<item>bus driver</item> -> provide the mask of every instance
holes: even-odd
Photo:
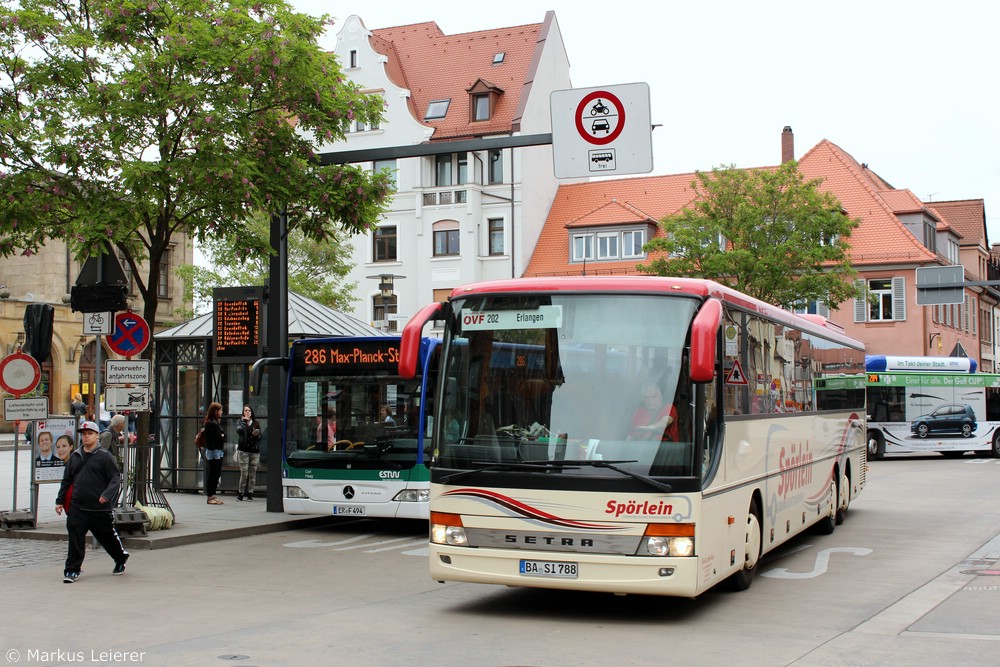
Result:
[[[642,388],[642,399],[643,405],[636,409],[631,420],[628,440],[647,440],[659,438],[663,440],[678,441],[677,414],[676,408],[671,404],[664,403],[662,393],[658,385],[652,382],[646,382]]]

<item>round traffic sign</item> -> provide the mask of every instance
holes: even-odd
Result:
[[[0,360],[0,388],[16,397],[30,392],[36,388],[41,378],[41,370],[37,361],[31,356],[19,351],[9,355]]]
[[[111,350],[126,357],[131,357],[143,351],[150,341],[150,329],[148,323],[139,315],[129,312],[122,312],[115,316],[115,331],[107,340],[108,345]]]
[[[616,95],[604,90],[598,90],[590,93],[581,100],[575,112],[575,121],[578,133],[586,141],[595,145],[605,145],[614,141],[622,132],[625,126],[625,106]]]

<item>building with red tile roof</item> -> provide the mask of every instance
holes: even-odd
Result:
[[[864,341],[870,354],[920,355],[967,354],[979,360],[981,369],[993,371],[997,289],[984,286],[967,286],[963,304],[923,306],[916,303],[916,268],[963,263],[967,281],[981,281],[996,272],[997,262],[990,260],[982,201],[923,203],[909,190],[895,187],[833,142],[823,139],[799,159],[799,168],[807,179],[822,179],[821,189],[834,193],[848,215],[861,221],[849,240],[851,261],[871,302],[861,299],[844,303],[831,314],[821,303],[816,309],[843,326],[847,333]],[[524,276],[638,274],[637,265],[652,259],[630,242],[638,234],[647,240],[663,233],[656,222],[689,206],[695,198],[693,173],[675,175],[617,179],[560,186]],[[791,160],[793,141],[790,127],[782,133],[782,158]]]
[[[522,275],[535,246],[559,183],[553,175],[551,145],[481,150],[461,149],[418,157],[392,157],[391,148],[424,145],[443,152],[450,142],[551,133],[549,98],[551,91],[571,88],[568,60],[554,12],[545,12],[542,22],[447,35],[434,21],[368,30],[359,16],[349,16],[338,34],[335,51],[347,77],[367,92],[384,98],[384,118],[376,128],[355,122],[346,140],[320,147],[320,152],[386,149],[386,159],[362,164],[367,168],[389,170],[395,175],[396,195],[376,230],[352,239],[354,269],[347,280],[356,281],[362,298],[352,314],[394,330],[417,309],[463,283]],[[395,275],[392,296],[383,296],[379,289],[381,275]]]

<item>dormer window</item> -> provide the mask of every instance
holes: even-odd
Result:
[[[503,93],[503,90],[488,82],[482,79],[480,79],[467,90],[470,96],[470,122],[486,121],[491,119],[499,98]]]
[[[440,119],[446,116],[451,100],[450,99],[434,100],[429,103],[425,116],[425,120],[436,119]]]
[[[489,120],[490,116],[490,100],[488,94],[478,94],[473,96],[473,121],[478,121]]]

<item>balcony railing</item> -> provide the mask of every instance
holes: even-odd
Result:
[[[427,206],[444,205],[459,204],[466,203],[467,199],[467,190],[443,190],[435,192],[425,192],[423,195],[423,205]]]

